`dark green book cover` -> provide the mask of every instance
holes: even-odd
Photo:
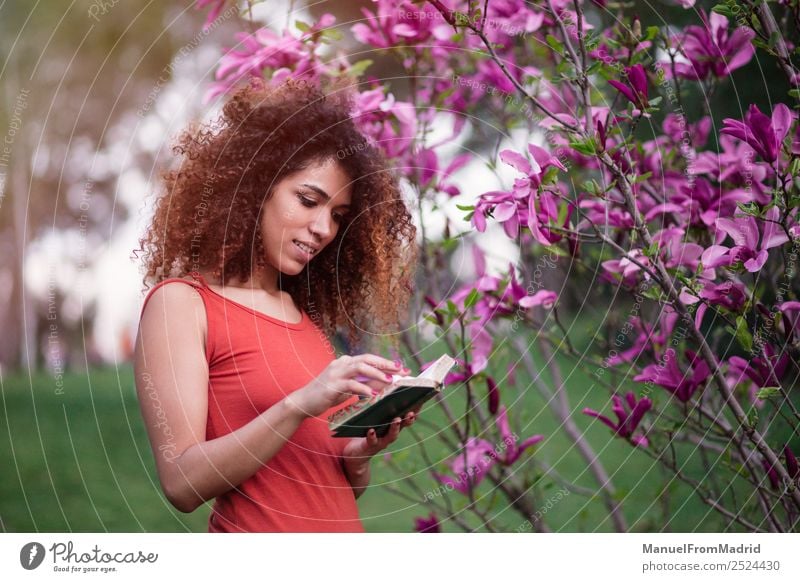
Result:
[[[393,384],[375,397],[363,400],[329,417],[330,426],[334,437],[365,437],[370,428],[374,428],[378,436],[384,436],[388,431],[392,420],[397,417],[401,418],[411,410],[427,401],[444,388],[443,379],[456,361],[444,354],[418,377],[404,377],[396,376]]]

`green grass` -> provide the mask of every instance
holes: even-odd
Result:
[[[0,489],[0,530],[9,532],[54,531],[158,532],[205,531],[210,504],[186,516],[171,507],[161,494],[135,393],[131,367],[125,366],[115,369],[94,369],[89,375],[69,374],[64,377],[63,393],[58,393],[53,378],[44,373],[3,378],[0,423],[0,462],[4,468]],[[590,382],[570,361],[559,358],[576,420],[600,457],[624,501],[625,515],[633,531],[721,531],[726,525],[683,484],[673,480],[665,492],[660,491],[665,478],[652,462],[619,439],[614,439],[607,428],[579,413],[586,406],[608,412],[608,394],[598,386],[589,390]],[[444,472],[451,453],[435,436],[437,430],[447,431],[447,422],[441,410],[431,403],[426,406],[422,420],[390,448],[400,476],[379,456],[373,463],[372,484],[358,502],[367,531],[411,531],[414,517],[426,515],[430,511],[419,503],[425,491],[436,489],[421,450]],[[541,476],[543,461],[566,480],[596,492],[597,487],[583,460],[559,426],[543,398],[519,371],[516,388],[502,384],[503,401],[513,409],[513,430],[523,439],[532,434],[544,434],[548,438],[521,459],[516,467]],[[545,519],[553,531],[613,531],[601,502],[570,493],[548,511]],[[526,520],[497,496],[489,512],[495,530],[514,531]],[[559,489],[550,476],[543,477],[534,504],[538,508]],[[466,402],[464,389],[447,391],[447,402],[455,414],[463,414]],[[467,500],[456,491],[445,494],[456,508],[463,508]],[[483,482],[477,495],[492,497],[490,484]],[[408,474],[416,474],[421,490],[410,489]],[[413,497],[409,501],[388,491],[390,485]],[[671,502],[666,517],[659,496],[663,493]],[[699,472],[699,459],[692,459],[686,470]],[[485,398],[485,386],[475,386],[475,398]],[[480,520],[463,513],[467,521],[477,528]],[[505,369],[502,362],[492,361],[498,371]],[[543,363],[539,354],[533,354],[539,365]],[[447,523],[446,531],[459,531]]]

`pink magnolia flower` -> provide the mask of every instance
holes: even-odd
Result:
[[[800,466],[795,455],[786,443],[783,450],[786,468],[789,477],[797,483],[800,478]],[[781,479],[775,467],[767,459],[762,458],[761,463],[773,489],[777,490],[781,490]]]
[[[528,147],[532,160],[512,150],[505,150],[500,153],[501,160],[525,175],[516,179],[511,192],[494,191],[481,195],[471,221],[480,232],[485,231],[487,214],[491,211],[498,222],[502,223],[506,234],[511,238],[516,238],[521,225],[527,226],[536,241],[544,245],[551,245],[562,237],[551,232],[547,225],[559,222],[559,226],[567,224],[573,207],[568,205],[565,221],[559,221],[559,209],[558,200],[554,194],[541,190],[544,178],[549,168],[566,169],[560,161],[542,148],[530,143]]]
[[[641,249],[634,249],[629,250],[623,258],[603,261],[602,266],[606,273],[619,276],[623,285],[627,287],[631,287],[636,285],[639,279],[640,272],[642,272],[645,280],[649,280],[651,277],[649,273],[641,268],[639,264],[650,267],[651,263],[650,259],[645,255]],[[603,277],[612,282],[616,282],[616,278],[612,277]]]
[[[791,125],[796,115],[785,105],[781,103],[775,106],[771,118],[761,112],[755,104],[750,104],[748,111],[745,115],[744,122],[728,118],[723,120],[723,128],[720,133],[730,135],[745,142],[753,148],[763,159],[771,164],[775,162],[778,158],[783,141],[789,133]]]
[[[431,512],[427,517],[418,517],[414,518],[415,523],[414,530],[420,533],[441,533],[440,524],[435,512]]]
[[[383,88],[380,87],[359,93],[356,97],[352,116],[360,131],[378,147],[382,149],[388,158],[397,160],[401,165],[405,165],[404,171],[417,166],[414,161],[406,157],[410,152],[417,130],[417,118],[415,109],[412,103],[396,101],[391,93],[385,94]]]
[[[800,342],[800,302],[796,301],[788,301],[780,304],[779,308],[783,315],[781,326],[788,342]]]
[[[607,81],[614,87],[635,106],[634,115],[637,115],[649,107],[647,77],[644,67],[640,63],[633,66],[625,68],[627,82],[625,83],[615,80]]]
[[[203,31],[207,31],[220,14],[227,0],[196,0],[195,9],[201,10],[210,6],[212,6],[207,16],[203,26]]]
[[[500,403],[500,395],[495,381],[491,376],[487,376],[486,380],[487,386],[487,391],[488,407],[490,414],[495,415],[498,411]]]
[[[780,356],[772,345],[765,343],[763,349],[767,356],[768,361],[761,355],[747,360],[738,356],[732,356],[728,359],[729,371],[737,375],[736,383],[741,382],[745,376],[750,379],[757,388],[775,386],[777,381],[783,380],[791,361],[789,355],[785,350]]]
[[[464,494],[468,494],[470,489],[479,485],[488,473],[492,466],[496,464],[507,466],[515,464],[526,450],[544,439],[544,435],[534,435],[519,442],[518,438],[510,429],[505,406],[501,406],[495,421],[501,437],[501,442],[494,446],[486,440],[475,437],[469,437],[463,452],[459,452],[449,464],[451,470],[455,477],[434,472],[434,477],[440,482]]]
[[[618,418],[616,422],[590,408],[584,408],[582,412],[587,415],[596,418],[608,426],[619,436],[629,441],[635,446],[647,447],[649,443],[647,438],[643,435],[633,436],[646,412],[652,408],[652,402],[649,398],[644,397],[637,401],[634,393],[628,392],[624,399],[616,394],[612,396],[612,410]]]
[[[212,84],[205,98],[206,102],[221,94],[228,92],[241,81],[250,77],[262,78],[266,70],[270,72],[269,79],[271,84],[278,84],[291,77],[305,77],[314,79],[324,72],[323,67],[318,61],[317,52],[319,45],[305,41],[321,30],[331,26],[335,21],[335,17],[329,14],[324,14],[317,23],[299,37],[295,37],[286,29],[281,36],[263,26],[253,33],[238,32],[235,36],[239,42],[236,48],[230,49],[221,59],[215,75],[216,82]]]
[[[517,282],[514,264],[509,262],[508,276],[504,278],[487,274],[483,254],[479,247],[473,246],[472,252],[475,263],[477,281],[462,286],[450,298],[460,311],[467,311],[466,300],[475,290],[480,294],[470,310],[477,317],[466,326],[470,341],[469,348],[472,373],[479,373],[488,365],[488,357],[492,350],[494,342],[492,336],[485,328],[492,319],[515,314],[520,309],[527,309],[537,306],[550,309],[557,299],[557,293],[542,288],[532,295],[521,285]]]
[[[511,431],[509,425],[506,407],[502,406],[499,411],[495,421],[503,442],[497,447],[503,451],[495,455],[497,462],[507,466],[513,465],[522,455],[525,450],[538,443],[544,439],[544,435],[534,435],[525,439],[518,445],[519,439]]]
[[[416,156],[419,172],[419,184],[422,186],[434,186],[436,190],[447,193],[449,196],[454,197],[460,195],[460,189],[453,183],[449,181],[450,177],[458,170],[466,165],[472,158],[472,154],[464,154],[457,156],[442,170],[439,169],[439,156],[434,148],[422,148]]]
[[[716,243],[704,251],[703,264],[708,267],[714,267],[720,265],[730,265],[741,260],[748,272],[757,272],[762,268],[768,257],[768,250],[782,245],[790,240],[777,221],[781,211],[774,206],[766,212],[766,220],[758,220],[752,216],[737,216],[733,218],[719,218],[715,221],[717,229],[716,238]],[[735,243],[734,247],[729,249],[718,244],[726,238],[726,235],[731,237]]]
[[[733,71],[749,63],[755,53],[755,49],[751,42],[755,35],[753,30],[744,26],[735,28],[732,34],[728,34],[729,20],[724,16],[712,11],[710,19],[702,9],[700,13],[703,21],[703,26],[692,25],[687,27],[684,32],[676,37],[682,51],[691,63],[675,62],[675,71],[678,76],[693,80],[705,79],[712,74],[718,77],[728,76]]]
[[[434,477],[441,483],[466,495],[470,489],[478,486],[484,479],[495,462],[496,454],[492,445],[488,441],[474,437],[469,437],[463,452],[459,452],[449,464],[449,466],[455,477],[434,472]]]
[[[389,48],[405,44],[413,46],[422,44],[434,39],[448,40],[453,34],[452,29],[433,6],[427,3],[415,4],[411,2],[392,0],[377,0],[375,12],[362,8],[365,20],[352,26],[352,33],[358,41],[379,48]]]
[[[706,380],[710,374],[710,370],[704,360],[698,357],[694,351],[686,349],[685,353],[689,362],[689,370],[685,373],[678,367],[677,356],[674,349],[670,348],[665,353],[663,357],[663,363],[651,364],[644,368],[641,373],[634,377],[634,381],[654,383],[666,389],[682,402],[688,402],[696,391]]]

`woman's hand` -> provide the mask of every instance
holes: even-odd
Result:
[[[375,429],[370,429],[366,437],[353,439],[344,447],[342,455],[343,461],[351,465],[367,464],[374,455],[385,449],[398,438],[401,429],[412,425],[416,419],[420,407],[417,407],[406,414],[403,419],[398,417],[393,420],[387,433],[382,437],[377,436]]]
[[[329,364],[320,375],[307,385],[286,396],[286,403],[303,418],[317,416],[342,403],[354,395],[372,397],[379,389],[391,383],[391,374],[408,375],[411,370],[403,367],[399,360],[394,362],[374,354],[363,354],[356,356],[343,355]],[[355,379],[359,375],[370,379],[369,385]]]

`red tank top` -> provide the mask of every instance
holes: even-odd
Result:
[[[174,278],[162,280],[147,294],[142,309],[155,289],[170,282],[180,282],[194,286],[202,297],[208,322],[206,352],[209,368],[207,440],[215,439],[242,427],[293,391],[302,387],[319,375],[334,358],[334,350],[323,332],[303,309],[301,322],[295,323],[282,321],[228,299],[211,289],[200,275],[192,275],[196,280]],[[209,520],[209,532],[364,532],[353,491],[344,473],[341,461],[342,449],[350,439],[331,438],[326,416],[358,399],[354,397],[317,417],[306,419],[279,451],[250,478],[216,499]]]

